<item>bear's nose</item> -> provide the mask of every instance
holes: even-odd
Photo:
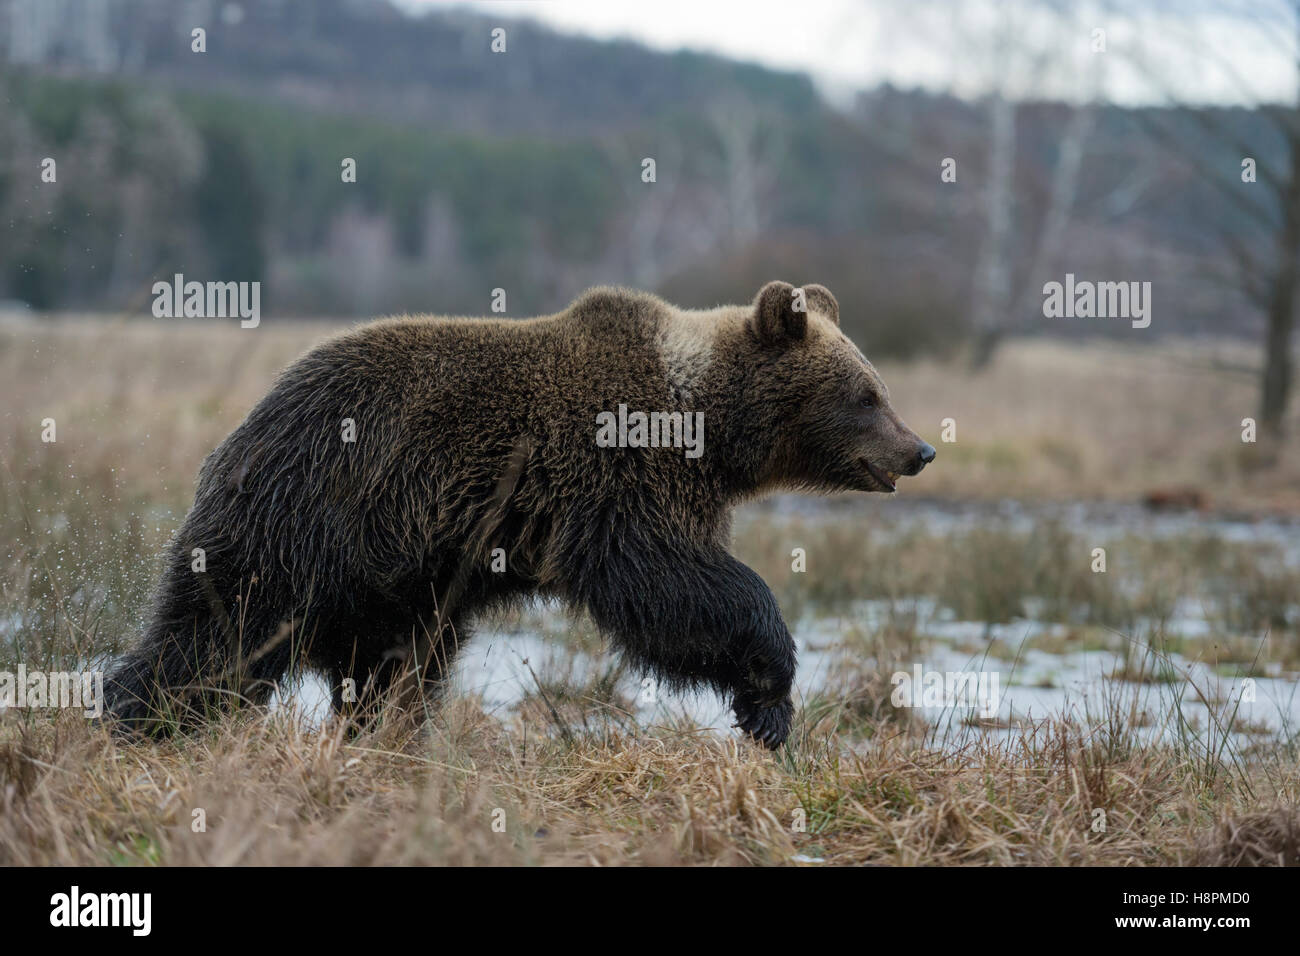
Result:
[[[923,467],[932,461],[936,456],[936,450],[932,445],[923,442],[918,452],[919,467]]]

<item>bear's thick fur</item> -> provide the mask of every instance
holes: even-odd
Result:
[[[411,318],[376,321],[319,345],[286,370],[268,394],[203,463],[192,510],[169,548],[147,632],[107,683],[107,707],[122,728],[159,732],[187,722],[236,697],[261,701],[292,665],[303,665],[329,674],[337,710],[350,710],[343,687],[356,687],[358,707],[372,704],[404,673],[435,690],[477,612],[537,593],[586,610],[632,664],[675,687],[709,686],[730,697],[739,727],[771,748],[782,744],[791,726],[795,648],[775,599],[759,575],[727,553],[732,506],[773,489],[892,491],[896,475],[917,473],[935,453],[895,416],[880,376],[838,328],[838,304],[824,287],[773,282],[748,306],[682,311],[648,294],[614,288],[591,289],[560,314],[530,320]],[[622,405],[631,412],[703,413],[703,452],[597,440],[599,424]]]

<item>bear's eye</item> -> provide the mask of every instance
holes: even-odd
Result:
[[[860,404],[865,408],[873,408],[876,404],[875,396],[871,394],[868,394],[861,399]]]

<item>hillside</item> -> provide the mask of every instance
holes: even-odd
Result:
[[[398,311],[483,312],[493,288],[507,288],[510,315],[555,309],[593,282],[619,282],[662,291],[686,305],[743,298],[774,274],[835,289],[866,345],[896,351],[949,349],[964,336],[987,224],[989,121],[986,104],[890,88],[865,92],[848,113],[830,108],[807,77],[693,53],[663,54],[632,44],[566,36],[530,23],[453,10],[410,18],[382,0],[286,0],[241,6],[198,4],[196,18],[161,0],[48,0],[0,0],[13,25],[0,78],[0,139],[10,145],[0,163],[0,211],[11,228],[0,236],[0,299],[19,299],[41,309],[142,309],[152,279],[177,272],[264,281],[264,308],[276,315],[367,314]],[[1258,335],[1263,319],[1242,295],[1223,238],[1258,239],[1258,230],[1229,190],[1205,180],[1204,168],[1222,168],[1230,182],[1245,142],[1263,166],[1280,152],[1267,119],[1249,111],[1094,108],[1064,226],[1051,244],[1042,242],[1071,109],[1056,103],[1025,103],[1017,108],[1006,326],[1030,334],[1119,334],[1116,324],[1044,320],[1040,287],[1066,274],[1152,282],[1158,310],[1151,332]],[[41,183],[33,173],[47,155],[60,160],[58,184]],[[190,20],[207,22],[207,53],[190,52]],[[960,164],[957,183],[939,182],[945,156]],[[490,52],[491,29],[507,28],[507,52]],[[340,181],[343,158],[357,160],[357,182]],[[647,156],[657,164],[654,183],[640,178]]]

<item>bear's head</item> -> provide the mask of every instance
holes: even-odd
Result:
[[[889,392],[874,367],[839,328],[839,305],[829,290],[819,285],[794,286],[777,280],[762,287],[744,324],[747,407],[765,409],[764,461],[759,470],[759,485],[809,488],[813,490],[894,492],[898,476],[916,476],[936,455],[935,449],[907,427],[891,406]]]

